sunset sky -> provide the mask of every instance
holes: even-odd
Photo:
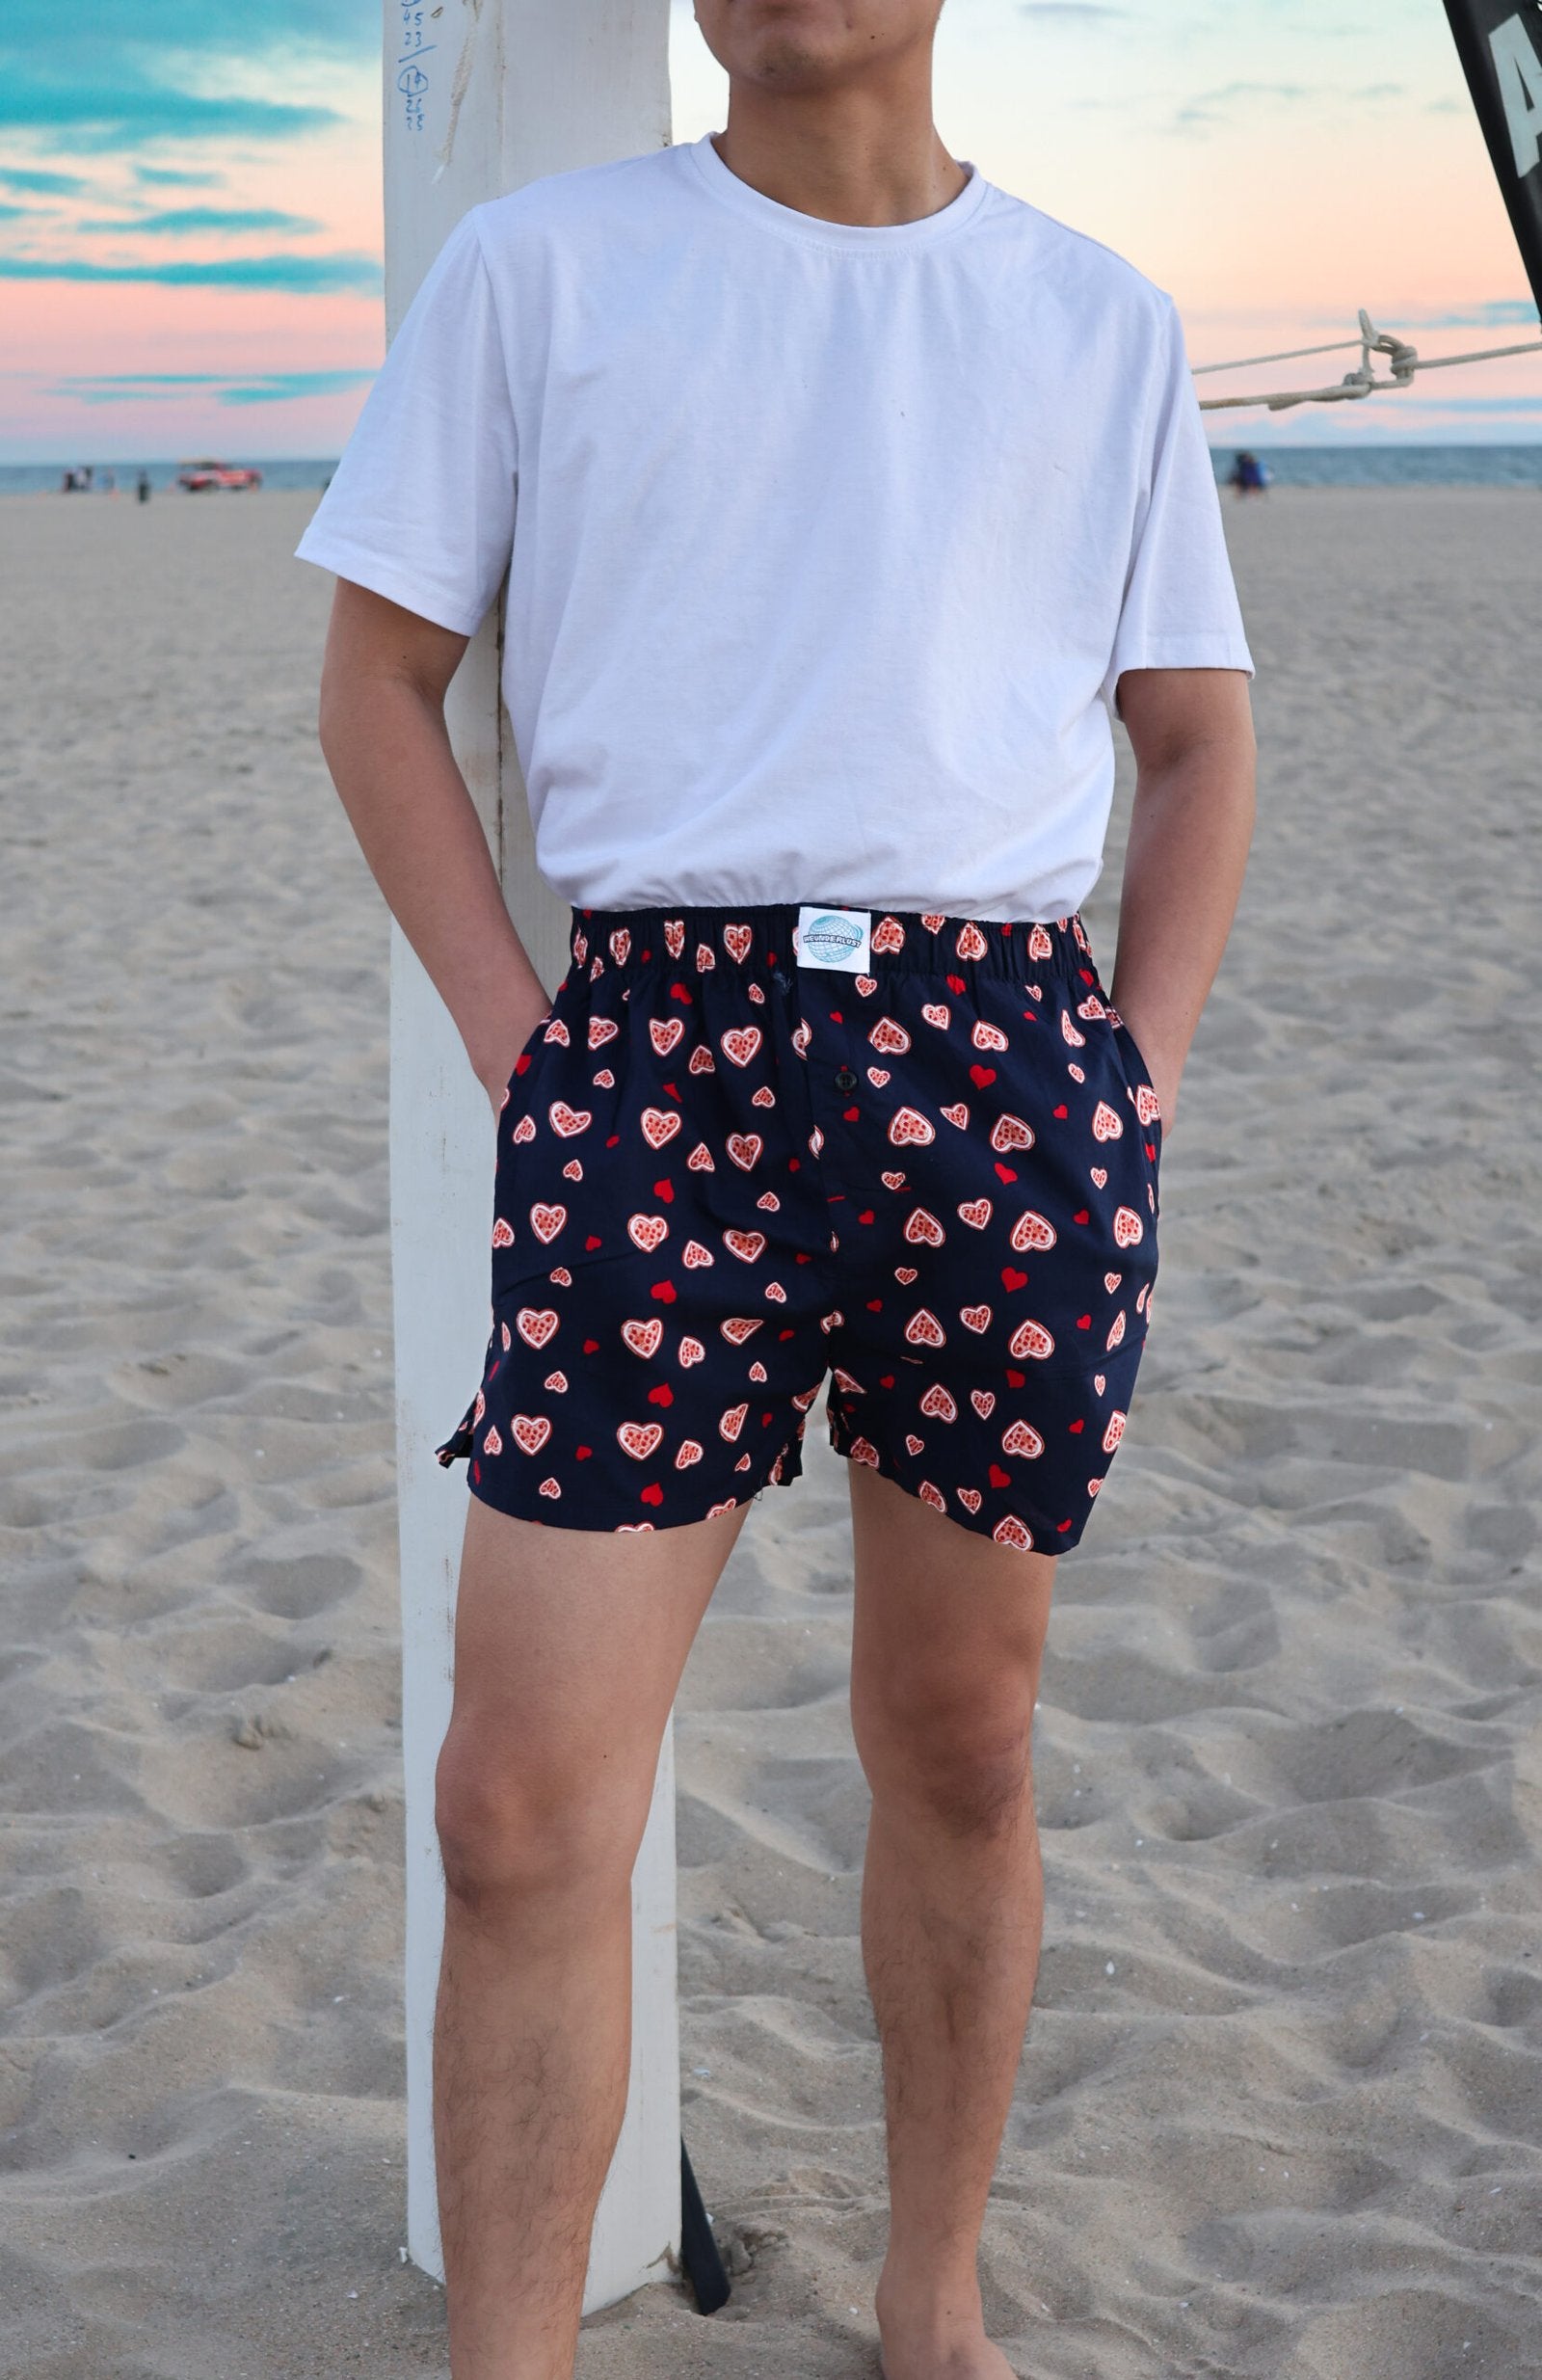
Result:
[[[119,461],[196,454],[332,456],[344,441],[382,353],[378,0],[6,0],[7,72],[0,80],[0,461]],[[1353,334],[1359,306],[1430,356],[1542,336],[1440,0],[947,0],[938,42],[936,117],[944,141],[999,184],[1122,253],[1179,301],[1195,364]],[[1210,416],[1213,441],[1542,441],[1542,353],[1429,376],[1408,393],[1355,405]],[[726,87],[684,5],[672,14],[676,140],[722,126]],[[1334,381],[1357,360],[1349,348],[1311,364],[1202,380],[1201,393],[1289,384],[1297,371]]]

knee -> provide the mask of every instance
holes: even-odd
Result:
[[[451,1728],[440,1751],[436,1772],[436,1829],[448,1894],[466,1906],[487,1907],[603,1894],[626,1885],[646,1821],[648,1802],[618,1782],[607,1761],[585,1765],[551,1750],[527,1747],[523,1757],[511,1757],[506,1741],[493,1743],[475,1727]]]
[[[887,1699],[881,1710],[853,1708],[854,1727],[859,1752],[878,1808],[907,1811],[951,1836],[1009,1834],[1019,1824],[1031,1795],[1030,1745],[1032,1698],[1023,1707],[1011,1698],[954,1697],[933,1692],[907,1696],[901,1704]]]

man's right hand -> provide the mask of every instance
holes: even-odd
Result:
[[[528,1003],[510,1011],[508,1028],[492,1040],[484,1056],[473,1058],[474,1068],[487,1092],[495,1119],[501,1111],[520,1054],[551,1013],[551,1004],[542,993],[539,1006],[532,1010]]]

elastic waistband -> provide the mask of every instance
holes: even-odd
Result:
[[[673,966],[697,975],[726,967],[735,974],[791,976],[799,963],[794,938],[800,910],[793,904],[697,907],[623,910],[573,908],[570,944],[573,965],[593,977],[607,973],[633,975],[653,966]],[[871,917],[870,974],[878,979],[896,973],[969,977],[971,974],[1021,981],[1058,976],[1090,982],[1096,976],[1090,944],[1079,915],[1051,921],[1004,922],[873,909]]]

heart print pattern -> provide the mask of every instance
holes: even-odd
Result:
[[[1107,1001],[1080,918],[1017,923],[874,911],[869,975],[799,967],[793,909],[574,911],[570,970],[512,1075],[499,1121],[492,1250],[492,1325],[480,1389],[439,1459],[467,1459],[472,1492],[502,1510],[556,1527],[650,1530],[705,1519],[798,1476],[807,1417],[827,1376],[830,1442],[958,1523],[1011,1549],[1059,1553],[1077,1544],[1125,1431],[1156,1282],[1161,1122],[1139,1050]]]

